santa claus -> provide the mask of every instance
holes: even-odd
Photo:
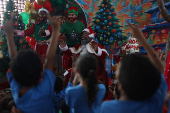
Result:
[[[60,40],[59,42],[60,46],[59,44],[60,49],[63,53],[69,55],[67,56],[72,56],[72,54],[76,54],[78,56],[81,54],[88,53],[92,54],[98,58],[99,65],[97,70],[96,75],[99,81],[99,82],[103,83],[106,87],[107,91],[106,89],[106,94],[105,99],[111,99],[112,96],[108,89],[108,77],[107,73],[105,69],[105,61],[107,56],[109,55],[107,51],[99,44],[93,40],[94,34],[90,34],[89,28],[88,30],[87,28],[83,30],[81,34],[81,44],[78,44],[73,47],[71,47],[69,48],[66,43],[65,40],[61,39]],[[66,77],[65,83],[67,84],[70,77],[70,71],[71,73],[70,69],[65,73]],[[71,65],[69,64],[62,64],[65,65]]]

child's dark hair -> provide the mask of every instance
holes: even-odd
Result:
[[[115,88],[115,92],[118,100],[120,97],[120,91],[118,89],[118,84],[116,84]]]
[[[153,95],[157,90],[160,85],[161,81],[161,74],[159,70],[151,63],[149,59],[139,54],[132,54],[125,56],[121,62],[120,66],[120,70],[119,79],[120,83],[122,84],[126,94],[130,100],[141,101],[149,98],[153,96]]]
[[[25,51],[20,51],[17,55],[13,60],[11,64],[11,71],[14,78],[18,83],[22,86],[28,87],[33,85],[37,85],[41,75],[42,68],[40,59],[38,54],[31,50],[23,50]]]
[[[54,89],[55,92],[58,93],[62,90],[63,86],[63,81],[60,77],[56,77],[56,79]]]
[[[96,76],[96,72],[98,65],[98,61],[96,57],[90,54],[83,54],[83,55],[79,57],[76,63],[76,66],[79,73],[82,78],[87,80],[87,94],[88,106],[91,107],[93,102],[96,100],[96,95],[98,91],[98,81]]]

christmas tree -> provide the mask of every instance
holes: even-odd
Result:
[[[10,61],[8,49],[6,36],[3,30],[3,28],[1,28],[0,41],[0,77],[3,77],[6,73],[9,68],[9,65]],[[14,19],[14,30],[23,30],[25,29],[25,25],[22,20],[22,18],[18,13],[18,12],[17,8],[12,0],[9,0],[6,5],[7,5],[6,7],[6,11],[4,13],[3,23],[4,23],[9,20],[10,20],[12,14],[13,14],[15,18]],[[24,39],[26,38],[14,36],[14,39],[16,47],[18,51],[20,50],[29,48],[28,42]]]
[[[119,47],[117,46],[122,44],[126,41],[126,37],[122,35],[122,30],[120,25],[118,24],[119,20],[116,16],[116,13],[114,7],[111,5],[110,0],[103,0],[100,5],[101,6],[97,6],[99,7],[99,11],[96,13],[96,17],[92,18],[94,19],[92,29],[93,27],[93,29],[95,33],[95,38],[97,38],[98,42],[103,45],[113,45],[114,43],[114,47]]]

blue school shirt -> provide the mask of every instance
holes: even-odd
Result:
[[[53,99],[52,97],[53,104],[55,111],[55,113],[59,113],[60,107],[60,106],[62,102],[65,98],[65,90],[70,87],[72,87],[72,83],[69,82],[66,88],[58,93],[54,92]]]
[[[99,90],[96,96],[96,100],[92,105],[91,109],[89,109],[87,101],[86,90],[85,88],[79,85],[74,87],[71,87],[66,90],[66,96],[65,101],[66,99],[66,103],[70,108],[70,113],[99,113],[100,111],[101,106],[103,98],[104,98],[106,89],[104,85],[102,84],[98,84]]]
[[[45,69],[43,74],[43,78],[41,82],[36,86],[30,89],[21,97],[19,97],[19,91],[21,87],[14,79],[12,76],[12,75],[11,71],[7,73],[9,84],[10,82],[11,89],[15,104],[16,104],[17,108],[24,112],[25,113],[55,113],[53,105],[52,100],[54,89],[55,80],[55,76],[51,70]]]
[[[166,94],[167,90],[167,85],[165,80],[164,75],[161,75],[161,82],[160,86],[155,94],[149,99],[142,101],[120,101],[118,100],[106,101],[102,104],[101,113],[113,113],[111,112],[118,113],[162,113],[163,111],[163,107]]]

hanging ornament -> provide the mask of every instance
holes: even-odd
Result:
[[[116,29],[113,29],[112,32],[115,33],[116,31]]]
[[[20,24],[17,22],[18,21],[14,22],[14,26],[18,26]]]
[[[152,29],[152,33],[155,33],[157,31],[153,30]]]
[[[20,39],[19,42],[21,45],[23,43],[23,39]]]
[[[110,40],[113,41],[113,37],[111,37]]]
[[[110,23],[109,21],[108,25],[112,25],[111,21]]]
[[[102,4],[102,7],[104,7],[104,4]]]
[[[95,21],[98,23],[101,21],[98,19]]]
[[[95,17],[99,18],[101,16],[98,15]]]
[[[110,12],[109,8],[108,10],[107,8],[106,12]]]
[[[119,31],[118,35],[122,35],[121,31],[120,33]]]
[[[36,2],[40,5],[44,5],[45,4],[47,0],[36,0]]]
[[[26,47],[26,45],[23,45],[23,49],[27,48]]]
[[[107,23],[107,20],[104,20],[105,23]]]
[[[114,9],[113,5],[111,8],[112,9]]]
[[[96,29],[100,29],[100,26],[96,26]]]
[[[0,59],[3,58],[3,55],[1,50],[0,53]]]
[[[106,43],[107,42],[110,40],[106,39]]]
[[[115,25],[118,25],[118,22],[115,22]]]
[[[113,15],[116,15],[116,12],[113,12]]]
[[[108,35],[110,35],[110,32],[108,32]]]
[[[100,9],[100,12],[103,12],[103,9]]]
[[[108,16],[108,19],[112,19],[112,16]]]
[[[103,37],[100,37],[100,40],[103,40]]]
[[[106,29],[105,25],[103,28],[104,29]]]

